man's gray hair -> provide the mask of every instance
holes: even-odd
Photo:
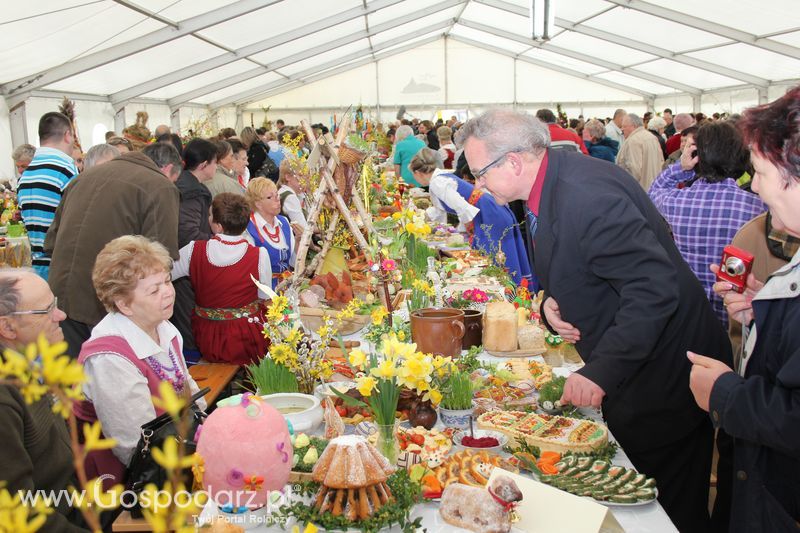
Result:
[[[18,146],[13,150],[12,155],[12,161],[18,162],[23,159],[27,159],[30,160],[34,157],[36,149],[33,145],[25,143]]]
[[[505,109],[492,109],[475,118],[469,120],[459,129],[456,135],[456,143],[461,148],[467,140],[473,137],[486,143],[487,154],[490,159],[494,159],[507,153],[516,152],[528,152],[538,156],[550,145],[550,133],[547,125],[532,115]]]
[[[644,124],[642,118],[637,115],[633,113],[629,113],[628,115],[627,113],[627,118],[631,124],[637,128],[639,127],[643,127]]]
[[[619,108],[615,110],[613,117],[613,119],[615,119],[620,116],[627,114],[625,110],[621,108]]]
[[[691,114],[687,113],[680,113],[673,118],[673,123],[677,133],[693,125],[695,121]]]
[[[21,273],[27,271],[25,270],[6,268],[0,268],[0,316],[6,316],[17,310],[21,295],[17,285],[21,278]]]
[[[606,133],[606,129],[604,124],[600,121],[596,119],[592,119],[585,124],[584,128],[589,134],[592,140],[600,140],[604,138]]]
[[[395,138],[397,142],[401,141],[409,136],[413,135],[413,130],[411,126],[405,125],[401,125],[395,133]]]
[[[183,165],[182,159],[174,145],[170,142],[158,142],[147,145],[141,152],[155,162],[157,167],[160,169],[167,165],[172,164],[174,169],[181,169]]]
[[[99,161],[116,158],[120,155],[119,150],[114,146],[104,143],[102,143],[91,147],[87,152],[84,159],[84,171],[97,165],[98,160]]]

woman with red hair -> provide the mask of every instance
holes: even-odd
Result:
[[[713,288],[722,298],[731,319],[742,323],[747,333],[744,337],[744,354],[738,369],[734,370],[714,359],[689,353],[693,366],[690,379],[690,387],[699,406],[710,413],[713,424],[733,437],[733,496],[730,519],[730,531],[796,531],[800,521],[800,326],[800,251],[789,263],[772,274],[763,285],[750,273],[743,295],[734,291],[732,284],[718,281]],[[800,87],[796,87],[774,102],[747,110],[738,124],[750,149],[754,171],[752,188],[769,207],[774,227],[794,236],[800,236]],[[719,265],[712,265],[715,273]]]

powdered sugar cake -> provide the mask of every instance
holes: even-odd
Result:
[[[337,489],[360,488],[384,482],[395,470],[381,454],[361,436],[353,435],[344,435],[331,440],[320,458],[313,471],[313,480],[331,488]]]

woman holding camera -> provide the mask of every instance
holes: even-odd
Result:
[[[733,498],[730,525],[731,531],[796,531],[800,520],[800,326],[800,251],[789,263],[772,274],[763,285],[750,273],[743,295],[733,291],[733,285],[724,281],[717,282],[713,288],[722,298],[731,319],[741,322],[748,330],[744,342],[744,355],[737,372],[715,360],[689,352],[688,356],[694,365],[690,377],[690,388],[699,406],[710,413],[713,424],[734,438]],[[769,207],[775,228],[800,237],[800,87],[796,87],[773,103],[747,110],[739,125],[750,148],[754,172],[752,187]],[[718,272],[718,265],[712,265],[712,272]]]
[[[766,210],[759,197],[738,187],[736,180],[747,170],[749,155],[741,135],[730,122],[713,122],[700,128],[694,138],[694,142],[687,142],[679,162],[667,168],[655,179],[648,193],[655,206],[671,226],[676,245],[682,256],[702,284],[718,318],[727,328],[727,317],[720,297],[713,293],[714,275],[707,269],[710,263],[718,261],[725,246],[730,243],[737,231],[748,221]]]

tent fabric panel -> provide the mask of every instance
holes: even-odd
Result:
[[[603,67],[582,61],[543,49],[534,48],[522,54],[522,56],[544,61],[553,65],[566,67],[579,72],[587,74],[594,74],[606,71]]]
[[[746,108],[758,105],[758,94],[756,89],[741,89],[743,90],[726,91],[718,93],[717,92],[701,95],[701,111],[708,115],[715,113],[730,113],[737,112]]]
[[[413,104],[437,104],[444,101],[445,93],[443,39],[412,49],[407,52],[383,59],[378,64],[380,80],[380,105],[390,105],[395,106]]]
[[[304,51],[310,48],[325,44],[336,39],[365,30],[363,21],[363,17],[362,19],[352,20],[338,25],[325,31],[321,34],[312,35],[301,39],[296,39],[249,56],[253,60],[259,63],[269,66],[271,63]]]
[[[741,83],[737,80],[720,75],[698,68],[680,63],[667,59],[658,59],[658,60],[650,62],[637,66],[638,70],[666,77],[674,81],[702,89],[711,89],[716,87],[737,85]]]
[[[772,37],[773,40],[796,47],[800,47],[800,31],[796,31],[788,33],[779,35]]]
[[[510,102],[514,100],[514,58],[499,56],[494,53],[462,43],[454,42],[448,42],[447,49],[447,95],[446,102],[468,103],[473,102]]]
[[[628,38],[648,43],[675,52],[729,43],[731,40],[703,31],[688,27],[682,24],[647,14],[618,7],[585,22],[585,25],[613,33],[617,33]]]
[[[193,61],[201,61],[220,54],[220,49],[192,36],[186,36],[83,73],[73,76],[50,85],[47,89],[89,93],[94,94],[110,94],[176,70],[186,65],[188,57]]]
[[[675,94],[676,95],[662,96],[656,97],[654,101],[654,108],[658,114],[662,113],[664,109],[668,108],[672,110],[673,114],[684,113],[693,113],[693,100],[691,96]]]
[[[569,20],[580,21],[589,19],[609,9],[614,6],[603,0],[575,0],[563,1],[564,0],[552,3],[555,9],[555,16],[565,18]]]
[[[247,107],[253,108],[271,106],[275,108],[288,107],[316,107],[339,106],[344,102],[350,102],[357,106],[360,102],[371,103],[376,101],[377,95],[375,67],[373,63],[317,81],[254,103]],[[277,116],[271,112],[270,116]]]
[[[517,101],[526,102],[558,102],[612,100],[641,100],[641,96],[621,91],[583,79],[529,64],[522,61],[517,61]]]
[[[421,18],[414,21],[399,25],[391,29],[388,29],[377,34],[371,38],[373,45],[376,45],[406,35],[409,39],[417,37],[417,29],[429,26],[455,18],[458,14],[460,7],[454,8],[446,9]],[[376,27],[375,24],[370,23],[370,28]]]
[[[608,72],[597,74],[596,77],[619,83],[637,89],[651,93],[656,94],[673,93],[678,92],[676,89],[659,84],[620,72]]]
[[[493,26],[502,30],[524,36],[530,37],[530,23],[529,18],[509,13],[505,11],[476,2],[469,2],[461,16],[463,19],[470,20]]]
[[[704,0],[700,3],[696,0],[670,0],[667,7],[694,17],[707,20],[742,31],[758,35],[762,35],[793,28],[800,27],[800,13],[797,9],[797,2],[793,0],[772,0],[768,2],[761,0]]]
[[[236,2],[238,0],[191,0],[191,2],[175,2],[175,0],[135,0],[136,4],[165,18],[173,21],[178,22],[203,14]]]
[[[571,31],[561,33],[556,37],[550,41],[554,45],[581,53],[586,53],[610,62],[616,63],[623,66],[627,66],[653,60],[657,58],[656,56],[603,40]]]
[[[280,79],[286,78],[275,72],[270,72],[251,78],[251,79],[223,89],[198,97],[193,101],[203,104],[209,104],[218,100],[270,83]]]
[[[17,21],[2,26],[5,46],[0,51],[0,62],[3,66],[0,84],[44,71],[81,56],[107,48],[119,42],[124,42],[164,27],[164,25],[120,5],[111,3],[98,5],[94,4]],[[23,2],[11,2],[3,6],[5,12],[10,6],[26,7],[11,14],[11,21],[23,16],[29,16],[30,4]],[[50,8],[60,8],[62,4],[56,3]]]
[[[460,24],[455,24],[451,32],[452,35],[460,36],[502,49],[515,54],[520,54],[531,49],[531,46],[527,46],[518,42],[497,36],[478,30],[464,26]]]
[[[333,50],[299,61],[297,61],[285,67],[278,69],[281,74],[288,76],[292,76],[302,71],[316,67],[354,53],[361,53],[364,57],[370,53],[370,44],[368,39],[362,39],[353,43],[339,47]]]
[[[176,96],[224,79],[258,67],[253,63],[244,59],[242,59],[182,80],[180,81],[142,95],[142,97],[164,99],[169,99]]]
[[[406,0],[396,2],[394,5],[381,9],[367,16],[367,20],[370,27],[380,24],[390,22],[409,13],[427,8],[436,3],[436,0]]]
[[[736,69],[746,69],[746,72],[771,80],[779,80],[797,77],[800,73],[800,58],[793,59],[783,55],[742,43],[737,43],[722,47],[690,53],[686,55],[714,62],[720,65]]]
[[[338,0],[334,2],[318,2],[311,0],[294,0],[280,2],[213,26],[198,32],[202,35],[232,48],[240,48],[274,35],[278,35],[307,24],[327,18],[347,9],[361,5],[358,0]]]

